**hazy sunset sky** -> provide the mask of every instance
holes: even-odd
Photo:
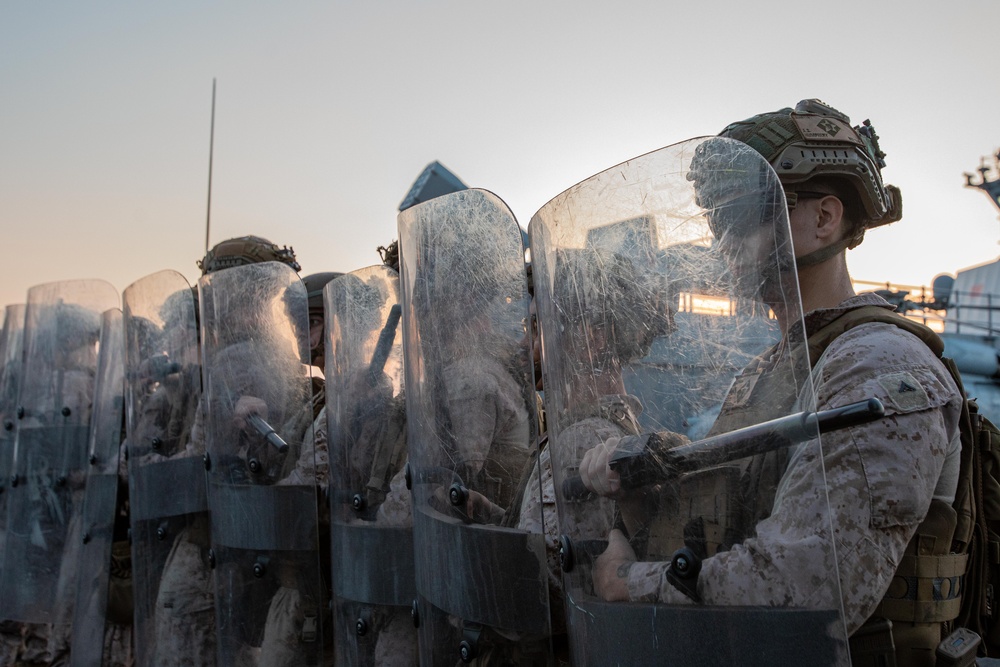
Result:
[[[365,2],[0,2],[0,228],[7,243],[0,267],[0,304],[22,302],[29,286],[60,279],[101,277],[122,291],[132,282],[159,269],[177,269],[194,282],[204,250],[212,79],[218,78],[211,242],[251,232],[294,247],[306,273],[351,270],[379,262],[375,247],[395,239],[397,207],[423,166],[437,159],[471,186],[490,189],[507,202],[524,227],[545,202],[576,182],[632,157],[691,137],[716,133],[729,122],[817,96],[848,114],[855,124],[870,117],[888,155],[884,178],[903,189],[904,221],[870,233],[863,246],[847,255],[854,278],[928,285],[935,275],[997,259],[1000,228],[997,212],[983,193],[965,188],[963,174],[1000,148],[1000,87],[994,78],[1000,5],[996,0],[919,4],[899,2],[602,2],[375,0]]]

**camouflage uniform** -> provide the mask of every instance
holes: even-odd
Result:
[[[375,664],[386,667],[410,667],[418,664],[418,640],[417,631],[409,611],[394,610],[386,619],[384,624],[380,630],[374,653]]]
[[[841,596],[849,634],[871,615],[888,587],[910,539],[928,511],[932,498],[950,502],[954,496],[960,447],[958,423],[962,398],[947,370],[922,341],[890,324],[868,323],[855,328],[835,339],[812,370],[818,410],[875,397],[884,403],[887,417],[871,424],[830,432],[822,437],[822,460],[809,442],[794,449],[779,482],[770,516],[757,524],[754,535],[703,562],[697,592],[707,605],[810,605],[817,594],[833,597],[838,581],[824,567],[832,558],[825,550],[836,544]],[[629,599],[687,604],[690,600],[665,580],[666,562],[636,562],[628,572]],[[889,305],[874,294],[849,298],[836,308],[817,310],[806,316],[807,331],[814,331],[847,310],[866,305]],[[827,496],[833,511],[832,526],[822,525]]]
[[[390,667],[406,667],[418,665],[418,637],[409,610],[393,610],[389,613],[379,631],[374,654],[375,664]],[[375,523],[389,527],[413,527],[413,521],[411,493],[406,487],[405,468],[400,470],[390,481],[388,493],[376,512]]]
[[[285,422],[278,432],[299,435],[289,441],[290,448],[285,455],[275,455],[268,446],[254,451],[235,423],[215,425],[216,433],[226,434],[222,441],[236,445],[235,449],[226,453],[232,458],[227,462],[240,475],[246,461],[255,453],[262,462],[262,474],[280,485],[299,485],[313,473],[325,475],[329,465],[321,469],[318,456],[315,465],[312,460],[312,448],[300,445],[313,436],[313,403],[304,401],[304,396],[282,394],[283,386],[267,380],[272,377],[282,377],[300,361],[276,346],[264,354],[258,342],[237,342],[219,351],[211,362],[232,372],[225,378],[225,391],[218,392],[224,396],[252,396],[258,388],[268,389],[259,398],[270,407],[270,420],[282,415]],[[294,571],[302,564],[292,562],[282,564],[277,574],[279,586],[269,605],[260,649],[246,648],[248,664],[271,665],[291,665],[301,658],[301,601]],[[208,411],[212,414],[230,415],[232,409],[222,405]],[[304,403],[310,408],[307,413],[301,409]]]
[[[534,468],[524,491],[518,528],[530,532],[545,532],[551,616],[555,635],[562,632],[563,618],[561,567],[559,556],[561,535],[556,504],[556,491],[553,477],[550,450],[547,446],[541,450],[538,467]],[[582,418],[567,428],[561,436],[568,442],[573,442],[580,457],[588,450],[610,439],[639,433],[638,418],[643,408],[635,397],[627,395],[601,396],[600,415]],[[575,518],[572,525],[575,529],[570,536],[575,538],[582,534],[605,534],[613,528],[614,502],[607,498],[595,498],[585,502],[573,503],[568,511],[574,512]]]
[[[412,499],[410,491],[406,488],[405,467],[391,479],[388,495],[378,509],[376,521],[388,526],[407,527],[412,527],[413,523],[412,506]]]
[[[322,392],[314,395],[313,402],[314,406],[321,406],[318,415],[303,437],[306,443],[310,438],[314,444],[315,455],[307,446],[303,448],[292,472],[277,484],[302,484],[314,479],[318,487],[326,487],[329,473],[329,450],[327,437],[326,409],[324,404],[325,398]]]
[[[272,599],[268,611],[257,665],[297,665],[302,658],[301,653],[302,618],[306,611],[298,585],[293,575],[288,575],[290,580],[284,581]],[[320,392],[313,400],[313,404],[323,406],[303,437],[303,442],[314,441],[315,457],[312,449],[304,446],[295,467],[289,475],[276,483],[280,485],[303,485],[314,479],[318,488],[326,487],[329,471],[329,455],[327,439],[327,426],[325,408],[325,396]],[[327,525],[330,520],[324,504],[320,509],[320,523]],[[328,621],[324,615],[324,624]]]
[[[526,465],[535,460],[530,456],[531,430],[525,397],[509,371],[495,360],[480,355],[458,359],[444,369],[443,393],[456,451],[451,454],[468,488],[482,494],[489,502],[470,517],[473,523],[501,525],[511,504],[517,501],[515,493]],[[517,641],[530,645],[527,639],[500,628],[490,628],[484,633],[478,659],[481,664],[528,664],[528,659],[518,653]],[[460,626],[458,617],[448,615],[451,631],[455,633]],[[443,510],[450,513],[454,510],[446,500],[434,498]],[[459,642],[453,636],[446,640],[437,635],[432,642]],[[541,535],[540,513],[534,523]],[[399,618],[393,625],[405,627]],[[442,487],[440,491],[445,495],[448,488]],[[534,511],[539,512],[540,508],[535,504]]]
[[[177,536],[166,561],[156,600],[156,646],[167,647],[158,651],[158,667],[179,667],[183,665],[215,664],[215,621],[212,573],[206,561],[209,535],[207,522],[204,517],[198,517]]]
[[[457,452],[457,459],[463,463],[468,472],[467,485],[485,495],[495,504],[505,509],[512,499],[512,493],[528,456],[528,446],[531,438],[525,399],[510,373],[495,361],[483,357],[460,359],[445,369],[445,397]]]
[[[71,647],[73,613],[76,601],[77,559],[75,556],[65,560],[60,568],[57,586],[57,600],[64,600],[67,604],[59,604],[54,615],[54,622],[50,627],[48,634],[47,651],[53,665],[68,663]],[[78,553],[81,542],[82,510],[75,512],[68,525],[66,536],[66,544],[67,552],[74,554]],[[72,475],[69,484],[73,506],[83,508],[85,494],[85,479]]]
[[[417,664],[417,633],[409,612],[397,612],[388,617],[378,636],[375,652],[376,664],[392,667],[401,667]],[[411,495],[406,486],[404,470],[400,470],[390,482],[390,490],[377,512],[377,522],[387,526],[412,527],[413,521]]]
[[[389,667],[415,667],[418,663],[418,638],[410,610],[391,607],[384,607],[385,616],[378,631],[374,651],[374,664]],[[405,459],[396,473],[389,481],[388,490],[375,513],[375,524],[386,527],[413,528],[412,495],[405,485]],[[373,451],[364,450],[354,453],[368,458],[352,461],[353,466],[362,476],[367,477],[365,471],[372,471],[372,458],[377,454]],[[405,437],[405,418],[401,403],[390,408],[392,416],[387,418],[403,423],[400,431]],[[402,395],[390,400],[402,402]],[[366,478],[367,488],[371,491],[370,481]]]
[[[12,621],[0,621],[0,664],[6,665],[13,664],[20,644],[20,623]]]
[[[104,643],[104,660],[103,667],[131,667],[135,664],[132,626],[113,623],[109,623],[105,632]]]
[[[175,539],[164,565],[156,596],[154,625],[157,667],[179,667],[187,665],[210,665],[215,663],[216,637],[213,575],[208,563],[209,529],[207,514],[190,518]],[[170,430],[157,423],[163,420],[171,421],[175,412],[182,411],[189,417],[194,413],[192,424],[182,426],[176,450],[171,456],[182,457],[205,452],[203,405],[189,406],[184,404],[186,396],[195,396],[194,392],[176,393],[162,385],[146,403],[146,409],[139,419],[136,442],[146,441],[145,431],[155,429],[159,434]]]

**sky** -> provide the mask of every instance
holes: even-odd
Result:
[[[196,282],[205,248],[213,78],[217,83],[211,201],[211,243],[251,233],[294,248],[306,273],[349,271],[380,262],[375,248],[396,238],[397,207],[424,166],[437,159],[470,186],[487,188],[505,200],[524,227],[539,207],[570,186],[621,161],[693,137],[715,134],[730,122],[816,96],[849,115],[855,124],[870,117],[887,155],[884,179],[902,188],[904,220],[869,233],[863,245],[847,254],[854,279],[928,286],[935,276],[997,259],[1000,219],[985,193],[964,187],[964,175],[1000,149],[1000,88],[992,77],[1000,3],[990,0],[939,3],[742,1],[656,2],[409,0],[247,2],[68,2],[0,0],[0,228],[7,243],[0,265],[0,304],[23,302],[31,285],[80,277],[107,280],[121,292],[131,283],[158,270],[175,269]]]

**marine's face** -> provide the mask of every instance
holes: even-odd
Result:
[[[311,364],[321,369],[325,367],[325,322],[322,312],[309,311],[309,340]]]
[[[773,260],[774,236],[773,227],[755,224],[751,226],[730,225],[716,238],[714,246],[722,256],[730,272],[730,276],[736,284],[739,292],[746,293],[748,287],[757,285],[759,276]]]
[[[309,342],[311,350],[317,350],[322,343],[324,334],[324,317],[320,314],[310,313],[309,318]]]
[[[747,217],[744,221],[726,220],[729,224],[721,225],[713,219],[713,229],[717,235],[713,248],[721,254],[729,271],[728,281],[735,297],[752,299],[769,304],[782,296],[777,292],[774,278],[786,268],[792,257],[783,258],[788,251],[782,249],[784,242],[783,224],[778,226],[773,216],[761,214],[758,210],[746,210]],[[740,209],[733,209],[728,213],[736,214]],[[708,216],[714,218],[716,211],[711,211]]]

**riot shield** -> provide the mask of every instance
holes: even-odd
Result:
[[[520,232],[512,213],[494,194],[480,190],[468,190],[434,199],[401,212],[398,219],[401,250],[407,426],[412,492],[421,664],[454,665],[457,660],[541,665],[550,660],[546,551],[538,503],[526,503],[534,511],[522,514],[525,483],[535,466],[536,418],[534,388],[526,329],[529,305]]]
[[[114,535],[118,489],[118,468],[124,413],[124,385],[122,312],[116,308],[105,312],[102,319],[96,380],[90,432],[87,473],[75,604],[73,610],[71,664],[83,666],[104,664],[105,628],[108,621],[108,600],[112,543]]]
[[[3,332],[0,338],[0,591],[3,586],[7,523],[7,501],[9,497],[15,435],[17,393],[21,373],[25,304],[6,306]],[[12,663],[21,647],[21,628],[19,624],[0,621],[0,663]],[[0,613],[0,620],[7,615]]]
[[[204,463],[205,441],[198,414],[201,397],[201,372],[194,291],[184,277],[173,271],[163,271],[144,277],[127,288],[123,294],[125,335],[127,455],[128,464],[136,658],[139,665],[214,664],[216,650],[214,598],[209,557],[209,524]]]
[[[814,401],[784,194],[776,174],[757,152],[738,142],[713,138],[677,144],[624,163],[580,183],[552,200],[532,218],[531,233],[536,298],[543,345],[547,418],[562,545],[566,614],[573,664],[756,665],[793,664],[827,665],[848,662],[837,565],[818,434],[813,419]],[[635,417],[632,428],[606,407],[616,404]],[[782,418],[794,427],[784,431],[771,421]],[[592,482],[581,484],[581,465]]]
[[[313,430],[314,413],[309,374],[307,292],[295,273],[285,264],[267,262],[218,271],[203,277],[199,283],[206,420],[211,538],[215,580],[219,664],[318,665],[323,657],[322,611],[327,603],[328,588],[321,573],[319,553],[317,475]]]
[[[23,371],[19,392],[13,466],[8,503],[7,544],[2,589],[3,613],[9,619],[35,623],[65,624],[67,632],[71,616],[66,616],[74,601],[89,429],[96,368],[101,313],[118,305],[116,289],[103,281],[81,280],[45,284],[30,288],[25,316]],[[52,631],[53,637],[62,637],[63,629]]]
[[[17,394],[21,371],[25,308],[24,304],[6,305],[3,331],[0,340],[0,582],[2,582],[6,539],[7,511],[13,457]]]
[[[411,606],[415,597],[412,519],[408,492],[398,482],[406,461],[406,433],[398,274],[386,266],[371,266],[332,280],[324,290],[327,332],[326,399],[330,455],[331,549],[336,664],[364,666],[416,664],[416,632],[411,620]]]

